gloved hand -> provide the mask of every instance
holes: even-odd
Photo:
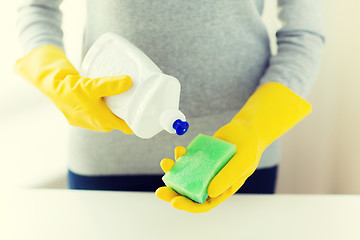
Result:
[[[127,90],[131,85],[131,78],[126,75],[96,78],[93,79],[80,76],[77,71],[67,59],[64,52],[60,48],[50,45],[46,45],[38,48],[16,62],[15,67],[15,72],[27,80],[36,87],[52,101],[65,116],[71,125],[98,131],[110,131],[114,129],[118,129],[128,134],[133,133],[125,121],[114,115],[104,102],[103,97],[113,95],[119,94]]]
[[[269,82],[259,87],[235,117],[227,124],[218,130],[213,136],[236,145],[236,152],[234,156],[212,180],[208,187],[208,199],[202,204],[197,203],[177,193],[169,187],[162,187],[156,190],[156,196],[163,200],[171,203],[173,207],[182,210],[195,213],[207,212],[235,193],[244,183],[247,178],[254,172],[257,167],[263,151],[275,140],[291,128],[302,119],[311,112],[311,105],[282,84],[273,82]],[[163,159],[161,163],[162,169],[166,172],[170,170],[175,163],[169,159]],[[187,151],[183,146],[175,148],[175,160]]]

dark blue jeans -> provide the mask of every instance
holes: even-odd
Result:
[[[70,189],[99,190],[128,191],[138,191],[155,192],[158,187],[165,186],[161,178],[164,175],[132,175],[110,176],[84,176],[73,173],[69,169],[68,174],[68,180]],[[242,187],[236,193],[273,194],[275,191],[277,172],[278,166],[269,168],[256,170],[246,181]]]

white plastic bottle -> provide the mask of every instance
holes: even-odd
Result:
[[[80,71],[81,76],[93,78],[118,75],[129,75],[132,80],[132,86],[125,92],[118,95],[105,97],[105,102],[112,112],[124,120],[138,137],[147,139],[152,137],[164,129],[170,133],[184,134],[187,130],[189,126],[183,113],[179,111],[180,89],[180,84],[177,79],[169,75],[164,74],[145,54],[130,42],[124,38],[114,33],[106,33],[99,37],[87,53],[83,61]]]

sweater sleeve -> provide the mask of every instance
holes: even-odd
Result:
[[[322,26],[322,0],[278,0],[279,14],[279,18],[283,25],[276,34],[278,49],[278,53],[271,57],[268,68],[261,80],[260,84],[268,82],[277,82],[281,83],[303,98],[307,97],[313,85],[319,71],[323,45],[325,41]]]
[[[62,24],[62,13],[59,8],[62,0],[19,0],[18,10],[17,25],[20,44],[25,55],[38,47],[45,45],[53,45],[63,49],[63,34],[61,26]]]

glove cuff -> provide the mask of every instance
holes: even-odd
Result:
[[[66,56],[63,50],[55,46],[49,45],[45,45],[37,48],[22,58],[16,61],[14,71],[19,75],[44,92],[48,88],[58,84],[56,83],[62,80],[68,75],[80,75],[77,71],[69,61]]]
[[[232,120],[233,121],[245,121],[251,124],[257,129],[260,139],[263,150],[275,140],[294,126],[307,115],[311,113],[311,106],[309,103],[282,84],[275,82],[269,82],[260,86],[248,100],[244,106]]]

